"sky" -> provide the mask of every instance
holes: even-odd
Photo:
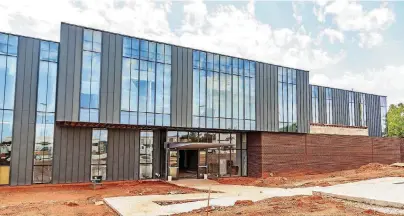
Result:
[[[106,0],[0,0],[0,31],[44,39],[59,41],[60,23],[65,22],[133,36],[201,49],[213,52],[301,69],[310,71],[310,84],[327,86],[387,96],[389,104],[404,103],[404,27],[404,1],[357,1],[335,0],[291,1],[213,1],[192,0],[186,1]]]

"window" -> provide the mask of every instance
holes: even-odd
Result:
[[[312,92],[312,122],[315,123],[319,123],[319,109],[318,105],[319,101],[318,92],[318,86],[311,86]]]
[[[361,126],[367,126],[367,121],[366,100],[365,94],[360,94],[360,122]]]
[[[122,79],[121,112],[121,118],[120,120],[122,124],[154,125],[159,126],[170,126],[171,75],[171,46],[152,42],[145,40],[140,40],[136,38],[124,37],[123,46]]]
[[[386,97],[380,97],[381,116],[381,130],[382,136],[387,136],[388,131],[387,124],[387,102]]]
[[[91,174],[90,178],[92,179],[93,177],[100,176],[102,177],[102,180],[106,180],[107,159],[108,145],[108,130],[106,129],[93,129],[92,133],[91,166]]]
[[[332,89],[330,88],[326,88],[326,124],[333,124],[333,111],[332,113],[333,108],[333,104]]]
[[[139,178],[142,179],[148,179],[153,178],[153,169],[152,165],[153,163],[153,132],[151,131],[141,131],[140,134],[140,167]]]
[[[54,135],[55,113],[56,90],[57,74],[58,44],[53,42],[41,41],[40,48],[40,60],[38,81],[37,100],[36,125],[36,132],[34,152],[33,183],[50,183],[52,179],[53,142]]]
[[[278,92],[279,114],[279,131],[284,132],[297,132],[297,112],[296,89],[296,70],[282,67],[278,67]]]
[[[17,62],[18,37],[12,35],[4,34],[0,33],[0,152],[2,155],[0,158],[0,166],[10,166],[12,145],[12,136],[13,118],[15,89],[15,85]]]
[[[350,92],[348,93],[349,105],[349,125],[351,126],[355,126],[355,113],[354,92]]]
[[[213,128],[243,130],[255,130],[255,62],[194,50],[193,53],[193,116],[192,123],[194,128]]]
[[[221,133],[199,132],[175,131],[167,131],[167,142],[196,142],[219,143],[225,143],[230,145],[226,147],[222,147],[212,148],[207,149],[207,154],[206,159],[208,170],[208,175],[225,176],[247,176],[247,133]],[[219,161],[223,161],[220,164]]]
[[[99,103],[100,81],[100,69],[101,65],[100,61],[101,53],[101,39],[102,37],[101,32],[85,29],[83,39],[83,50],[81,83],[80,104],[80,121],[87,122],[99,122]]]

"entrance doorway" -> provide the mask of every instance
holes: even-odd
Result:
[[[198,172],[198,150],[179,150],[179,178],[197,178]]]

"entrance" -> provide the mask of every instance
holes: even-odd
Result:
[[[174,149],[170,149],[168,152],[168,168],[169,174],[173,179],[194,178],[204,178],[205,174],[207,174],[207,158],[206,149],[182,149],[178,150]]]
[[[179,150],[179,178],[197,178],[198,174],[198,150]]]

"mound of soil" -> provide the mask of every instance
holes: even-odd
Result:
[[[371,163],[364,165],[357,169],[356,172],[359,173],[375,171],[379,171],[389,166],[387,165],[386,165],[378,163]]]

